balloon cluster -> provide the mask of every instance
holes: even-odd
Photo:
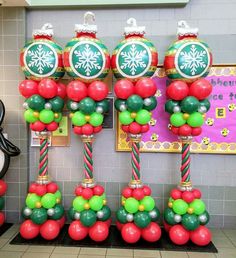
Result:
[[[70,219],[74,221],[70,224],[68,232],[70,237],[75,240],[80,240],[84,239],[88,234],[91,239],[97,242],[104,241],[107,237],[109,233],[109,228],[111,221],[111,212],[110,208],[106,204],[106,196],[104,192],[104,188],[100,185],[96,185],[92,188],[86,188],[82,186],[77,186],[75,190],[75,194],[76,196],[73,202],[72,206],[69,211],[69,215]]]
[[[4,182],[6,181],[0,180],[0,226],[1,226],[4,224],[5,220],[5,216],[3,212],[2,211],[4,207],[5,203],[5,201],[3,195],[5,195],[5,194],[7,190],[7,184]]]
[[[145,240],[149,242],[153,242],[158,241],[161,235],[161,231],[159,225],[156,223],[160,217],[160,213],[158,209],[155,205],[155,201],[151,196],[151,190],[149,186],[144,186],[141,188],[137,188],[133,189],[129,187],[124,188],[122,191],[122,206],[116,213],[117,223],[117,227],[121,232],[123,238],[126,242],[130,243],[134,243],[138,241],[141,237]]]
[[[209,215],[207,211],[204,203],[201,199],[201,193],[199,189],[194,189],[191,191],[182,191],[178,189],[173,189],[171,192],[168,204],[168,208],[166,208],[164,212],[165,228],[169,233],[170,238],[175,244],[182,245],[187,243],[190,239],[193,243],[197,245],[204,246],[208,244],[211,240],[211,234],[209,230],[204,226],[208,223],[209,219]]]
[[[50,240],[54,239],[59,235],[60,229],[64,226],[65,220],[64,209],[61,203],[61,193],[58,189],[58,185],[54,182],[47,183],[49,184],[44,184],[32,183],[29,188],[29,192],[26,198],[25,202],[26,206],[22,210],[22,215],[26,220],[21,224],[20,231],[21,236],[26,239],[31,239],[36,237],[40,234],[45,239]]]

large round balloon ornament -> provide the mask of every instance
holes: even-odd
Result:
[[[161,235],[161,231],[157,222],[160,216],[160,212],[156,206],[154,200],[151,196],[151,188],[142,184],[140,170],[140,158],[139,154],[141,135],[149,130],[149,122],[152,116],[151,111],[156,107],[157,103],[155,96],[157,87],[153,80],[149,77],[153,75],[156,69],[157,63],[157,52],[153,44],[144,37],[145,31],[145,27],[138,27],[134,18],[129,18],[127,23],[132,26],[125,27],[125,39],[120,42],[113,52],[112,61],[112,68],[116,78],[118,79],[114,86],[114,90],[117,98],[115,102],[115,107],[119,114],[119,118],[122,130],[129,134],[129,138],[132,146],[131,162],[132,166],[132,178],[128,186],[122,190],[121,207],[116,211],[117,224],[117,228],[121,231],[122,239],[128,243],[135,243],[141,238],[149,242],[155,242],[159,240]]]
[[[74,78],[67,86],[67,93],[68,97],[67,108],[71,111],[70,115],[74,133],[81,136],[84,146],[84,179],[81,184],[75,188],[75,197],[72,203],[72,206],[69,211],[69,217],[74,221],[70,224],[68,232],[70,237],[74,240],[81,240],[88,236],[95,242],[100,242],[105,240],[108,236],[110,223],[111,211],[107,204],[106,197],[103,186],[96,184],[93,175],[93,168],[92,145],[94,138],[94,134],[99,133],[102,129],[102,124],[105,116],[109,111],[109,101],[106,99],[109,91],[107,86],[102,80],[107,76],[110,69],[110,59],[108,51],[106,47],[100,40],[96,38],[97,26],[89,23],[95,20],[95,15],[88,11],[84,16],[84,24],[75,24],[76,37],[68,42],[64,50],[64,62],[66,71],[70,77]]]
[[[52,40],[53,32],[52,25],[47,23],[41,29],[33,31],[33,40],[27,43],[21,52],[20,59],[21,66],[26,78],[26,79],[19,84],[19,90],[21,95],[26,98],[23,107],[25,108],[24,117],[26,122],[30,124],[30,129],[36,132],[40,140],[40,152],[38,176],[37,181],[30,185],[28,194],[25,201],[25,206],[22,210],[22,215],[26,220],[21,224],[20,231],[22,237],[26,239],[31,239],[36,237],[40,234],[44,239],[51,240],[56,238],[65,222],[64,208],[61,203],[62,199],[61,193],[58,186],[55,182],[50,181],[48,173],[48,139],[51,133],[57,129],[62,118],[62,112],[64,105],[64,99],[66,96],[66,89],[65,85],[57,81],[64,75],[62,56],[62,48]]]
[[[210,109],[210,103],[207,98],[211,93],[212,89],[212,85],[204,78],[208,73],[212,63],[212,54],[207,44],[197,38],[198,32],[198,28],[190,28],[185,21],[178,22],[178,39],[169,48],[166,53],[164,64],[165,71],[169,79],[171,80],[166,92],[168,99],[165,105],[165,109],[170,115],[170,129],[174,134],[178,135],[182,143],[181,181],[179,187],[171,191],[168,206],[164,213],[165,227],[169,234],[170,239],[177,245],[181,245],[186,244],[190,239],[195,245],[204,246],[210,243],[211,239],[211,233],[205,226],[209,220],[209,215],[206,209],[205,203],[201,200],[201,193],[199,189],[194,189],[190,180],[190,148],[192,137],[197,136],[201,134],[206,112]]]

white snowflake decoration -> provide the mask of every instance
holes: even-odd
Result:
[[[48,51],[45,51],[42,45],[43,44],[39,44],[34,52],[34,50],[28,50],[27,54],[30,58],[30,60],[28,64],[28,67],[36,67],[39,74],[43,74],[45,69],[49,68],[53,68],[54,66],[53,59],[54,61],[54,54],[52,50]]]
[[[132,44],[132,45],[129,52],[122,51],[120,54],[124,59],[124,61],[120,67],[122,69],[124,69],[129,68],[131,72],[132,75],[135,75],[138,68],[146,68],[147,64],[143,61],[143,58],[145,58],[147,54],[147,52],[146,50],[142,50],[138,51],[135,44]]]
[[[195,45],[194,44],[192,44],[189,52],[185,51],[180,52],[180,54],[183,58],[185,61],[180,67],[181,70],[188,69],[190,69],[190,72],[192,76],[194,76],[199,68],[206,68],[206,62],[205,64],[204,59],[207,55],[207,52],[204,50],[198,51]]]
[[[100,64],[98,63],[98,59],[100,59],[101,54],[99,51],[95,52],[91,51],[89,44],[86,44],[84,49],[83,51],[77,50],[74,51],[74,53],[78,59],[78,60],[75,64],[75,68],[83,68],[87,76],[91,76],[90,75],[93,69],[98,70],[99,70],[102,68]]]

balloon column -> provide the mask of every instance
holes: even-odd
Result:
[[[104,116],[109,110],[109,103],[106,98],[108,94],[108,86],[102,81],[108,74],[110,67],[110,59],[108,51],[106,47],[100,40],[96,38],[97,29],[96,25],[89,24],[90,20],[95,20],[94,13],[88,12],[84,14],[84,24],[76,24],[75,29],[77,36],[68,42],[64,51],[64,63],[67,74],[74,79],[68,84],[67,89],[68,100],[67,107],[71,111],[70,115],[72,122],[74,133],[80,135],[84,144],[84,173],[85,177],[82,183],[76,187],[75,192],[76,196],[73,201],[72,206],[69,211],[69,216],[74,221],[70,224],[68,234],[74,240],[83,240],[88,234],[92,240],[98,242],[102,241],[107,238],[109,231],[111,213],[110,209],[106,204],[106,198],[103,187],[95,183],[93,175],[93,166],[92,149],[93,135],[101,131]]]
[[[30,124],[30,129],[38,134],[40,141],[40,152],[38,176],[37,181],[30,185],[28,194],[25,201],[26,205],[22,210],[22,214],[25,219],[20,228],[21,236],[26,239],[30,239],[34,238],[40,234],[44,238],[48,240],[56,238],[65,222],[64,209],[61,203],[61,194],[56,183],[50,181],[48,173],[48,138],[50,133],[58,128],[58,125],[62,118],[62,110],[64,106],[64,99],[66,95],[66,87],[61,82],[55,82],[64,75],[64,71],[62,59],[62,48],[52,40],[53,30],[51,24],[45,24],[42,28],[33,32],[33,39],[27,43],[22,50],[20,56],[20,65],[27,79],[21,82],[19,86],[19,90],[22,96],[26,98],[23,105],[25,109],[24,116],[25,120]]]
[[[122,205],[116,213],[117,221],[117,227],[121,232],[122,238],[129,243],[135,243],[142,237],[145,241],[154,242],[160,239],[161,233],[160,226],[156,223],[160,214],[158,209],[155,205],[155,201],[151,196],[151,189],[147,186],[143,185],[140,179],[140,159],[139,154],[141,134],[149,130],[149,122],[152,116],[151,111],[156,107],[157,103],[155,96],[157,88],[154,82],[149,77],[153,75],[156,69],[158,59],[157,52],[153,44],[144,37],[145,31],[145,27],[138,27],[134,18],[130,18],[127,22],[130,26],[125,28],[125,39],[121,41],[115,49],[112,58],[112,68],[115,76],[118,80],[114,86],[114,90],[117,97],[115,103],[115,107],[119,113],[119,118],[123,131],[129,133],[132,150],[132,179],[127,187],[122,190]]]
[[[170,113],[170,126],[172,133],[177,134],[182,142],[181,182],[178,189],[173,189],[166,209],[164,213],[164,224],[166,229],[169,233],[170,238],[176,245],[182,245],[186,243],[190,240],[195,244],[201,246],[207,245],[211,240],[211,233],[205,226],[209,220],[209,216],[204,203],[201,199],[201,192],[197,189],[193,189],[190,179],[190,148],[192,137],[200,135],[202,130],[201,126],[204,124],[205,113],[210,109],[210,103],[207,97],[211,94],[212,86],[207,80],[203,78],[207,75],[212,64],[212,57],[211,52],[207,44],[197,38],[198,32],[198,28],[190,28],[185,21],[178,22],[178,39],[170,46],[165,55],[164,66],[167,75],[171,82],[167,88],[166,94],[169,99],[165,105],[166,112]]]

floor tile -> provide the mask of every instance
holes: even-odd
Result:
[[[134,250],[134,257],[149,257],[147,258],[152,257],[161,257],[160,254],[160,252],[155,250]]]
[[[106,254],[106,250],[108,249],[104,248],[84,248],[83,246],[80,250],[80,253],[78,254],[83,255],[92,255],[105,256]]]
[[[54,251],[53,249],[53,254],[73,254],[78,255],[80,251],[80,247],[55,247]]]
[[[110,248],[112,249],[107,249],[107,254],[105,255],[110,256],[122,256],[122,257],[124,256],[133,257],[133,249],[116,249]]]
[[[0,258],[18,258],[22,257],[23,252],[14,252],[2,251],[1,249],[0,254]]]
[[[228,239],[222,238],[214,238],[212,242],[213,242],[217,249],[218,248],[234,248],[234,246],[232,242]]]
[[[236,230],[234,229],[223,229],[223,232],[226,236],[233,237],[235,236],[236,238]]]
[[[119,256],[107,255],[106,258],[120,258],[121,256]],[[123,256],[121,257],[124,258],[130,258],[130,256]],[[137,257],[140,258],[147,258],[145,257]],[[80,256],[78,257],[80,258]],[[88,258],[90,258],[89,256]]]
[[[38,253],[36,252],[43,253],[47,253],[51,254],[55,248],[55,246],[49,246],[31,245],[27,250],[27,252],[33,252]]]
[[[235,248],[231,249],[233,248],[220,248],[219,247],[218,252],[216,255],[217,258],[235,258],[236,256],[236,250]]]
[[[225,236],[225,235],[222,229],[216,229],[210,228],[210,230],[212,234],[212,236],[219,237],[220,237],[223,236],[221,237]]]
[[[40,258],[49,258],[50,256],[50,254],[48,253],[34,252],[25,252],[22,257],[23,258],[37,258],[35,257]]]
[[[188,256],[189,255],[185,252],[168,251],[161,251],[161,257],[164,258],[187,258]]]
[[[61,254],[57,253],[53,253],[50,257],[51,258],[76,258],[79,256],[76,254],[65,254],[59,253]],[[85,256],[88,257],[89,258],[89,256]]]
[[[189,257],[190,258],[214,258],[216,257],[214,253],[209,253],[195,252],[187,252]]]
[[[99,258],[97,257],[101,258],[105,258],[107,256],[103,255],[95,255],[97,254],[89,255],[85,254],[81,254],[77,257],[80,258]]]
[[[10,240],[6,239],[2,238],[4,239],[0,239],[0,248],[1,248]]]
[[[10,245],[9,243],[7,244],[0,249],[4,251],[22,252],[26,251],[28,249],[28,245]]]

